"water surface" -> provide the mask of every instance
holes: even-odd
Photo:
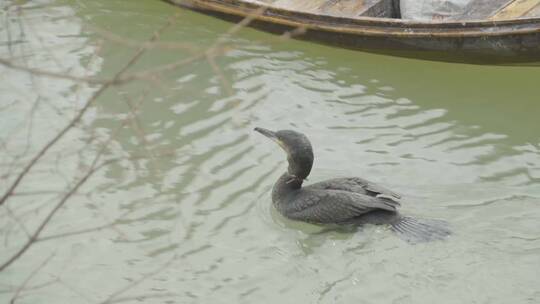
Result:
[[[0,57],[15,60],[19,65],[86,77],[111,78],[135,53],[137,43],[146,40],[176,14],[174,21],[159,37],[163,43],[149,50],[127,73],[140,72],[199,54],[219,41],[224,42],[214,64],[203,58],[153,77],[109,88],[65,137],[49,151],[0,210],[0,263],[16,252],[27,241],[23,227],[32,232],[66,192],[87,171],[95,156],[106,146],[103,159],[124,159],[97,172],[61,209],[40,236],[45,240],[35,243],[23,256],[0,274],[0,299],[8,301],[17,294],[17,303],[95,303],[119,301],[133,303],[536,303],[540,300],[540,197],[539,68],[465,65],[396,58],[338,49],[286,39],[245,28],[231,37],[224,36],[232,24],[152,0],[38,1],[24,3],[21,10],[5,7],[0,16]],[[367,227],[355,233],[321,232],[319,227],[284,220],[271,208],[270,191],[273,183],[287,166],[281,149],[251,130],[257,126],[273,129],[293,128],[306,133],[314,144],[316,161],[309,182],[340,176],[358,175],[386,185],[404,195],[403,213],[421,217],[443,219],[451,223],[454,234],[446,241],[411,246],[396,237],[386,227]],[[1,66],[0,83],[1,188],[3,193],[19,171],[77,112],[99,86],[25,73]],[[63,234],[106,225],[103,229],[67,236]]]

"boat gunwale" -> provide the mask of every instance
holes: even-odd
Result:
[[[174,4],[194,8],[218,12],[226,14],[252,18],[271,23],[284,25],[297,28],[314,29],[336,32],[374,36],[419,37],[473,37],[517,35],[540,33],[540,17],[530,18],[521,18],[501,20],[489,20],[443,21],[431,22],[389,18],[366,17],[362,16],[353,18],[293,10],[256,3],[237,0],[165,0]],[[530,25],[533,27],[515,28],[517,26],[526,26]],[[262,10],[262,14],[256,12]]]

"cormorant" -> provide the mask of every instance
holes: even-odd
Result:
[[[307,178],[311,171],[314,159],[313,150],[310,142],[304,134],[291,130],[282,130],[274,132],[257,126],[254,130],[276,142],[287,153],[288,169],[275,183],[272,190],[272,200],[275,207],[282,215],[289,219],[317,224],[359,225],[367,223],[376,224],[389,224],[392,230],[405,240],[414,243],[442,239],[450,234],[445,221],[436,220],[418,219],[401,215],[398,211],[400,195],[379,185],[358,177],[338,178],[327,180],[302,187],[303,181]]]

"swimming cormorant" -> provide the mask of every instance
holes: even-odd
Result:
[[[304,134],[290,130],[282,130],[274,132],[257,126],[256,131],[276,142],[287,153],[288,169],[275,183],[272,190],[272,200],[275,207],[282,215],[289,219],[318,224],[361,225],[366,223],[377,224],[389,224],[392,230],[405,240],[413,243],[441,239],[450,234],[446,222],[438,220],[417,219],[412,217],[401,215],[398,211],[400,195],[379,185],[358,177],[336,178],[312,184],[308,186],[301,186],[311,172],[314,159],[313,150],[310,142]]]

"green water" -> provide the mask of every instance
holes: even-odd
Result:
[[[215,57],[216,68],[204,58],[157,75],[107,89],[76,124],[24,178],[12,197],[0,208],[0,264],[10,258],[27,240],[25,229],[31,234],[62,197],[88,170],[95,156],[104,150],[101,160],[123,158],[99,171],[58,211],[34,244],[23,255],[0,274],[0,302],[35,303],[536,303],[540,302],[540,127],[540,68],[483,66],[441,63],[374,55],[285,39],[246,28],[229,37],[223,36],[233,24],[152,0],[43,1],[9,1],[0,3],[0,56],[22,66],[101,79],[113,77],[136,52],[135,43],[145,41],[175,15],[174,22],[160,36],[161,45],[148,50],[126,74],[145,71],[199,54],[221,39],[222,52]],[[444,219],[452,225],[453,235],[444,242],[410,245],[395,237],[387,228],[370,226],[355,233],[321,232],[318,227],[286,221],[271,208],[270,191],[273,183],[286,167],[286,159],[279,148],[251,130],[258,125],[270,129],[293,128],[306,133],[314,144],[316,161],[309,182],[340,176],[357,175],[381,183],[403,194],[402,213],[420,217]],[[100,86],[25,73],[0,65],[0,194],[4,193],[24,166],[74,115]],[[63,234],[104,226],[98,230],[72,235]]]

